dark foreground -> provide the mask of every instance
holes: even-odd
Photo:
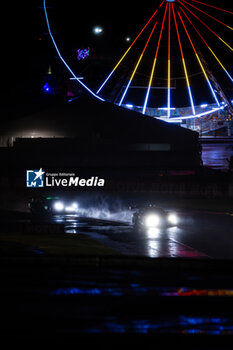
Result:
[[[58,216],[45,221],[34,220],[28,215],[22,216],[5,214],[2,218],[0,236],[1,240],[0,273],[1,279],[0,296],[2,325],[0,330],[1,340],[9,345],[45,345],[69,347],[75,345],[82,349],[91,347],[104,349],[135,348],[151,348],[208,349],[231,349],[233,341],[233,262],[232,258],[233,244],[233,218],[230,213],[179,211],[180,220],[179,226],[154,230],[150,232],[138,232],[127,222],[80,218],[73,216]],[[42,224],[60,224],[64,232],[48,237],[46,233],[36,231]],[[96,241],[99,245],[93,246],[89,253],[79,236]],[[30,229],[34,227],[35,232],[14,232],[16,228]]]
[[[1,286],[0,290],[1,310],[1,340],[9,346],[13,344],[18,346],[22,344],[39,345],[66,346],[77,345],[81,348],[89,347],[106,349],[133,348],[150,348],[155,346],[159,348],[174,348],[189,349],[228,349],[233,340],[233,319],[232,315],[233,295],[232,262],[207,260],[126,258],[108,258],[94,257],[89,259],[73,257],[33,257],[29,255],[18,259],[1,258]]]

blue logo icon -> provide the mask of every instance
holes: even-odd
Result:
[[[26,182],[27,187],[36,188],[44,187],[44,176],[45,172],[41,169],[39,170],[27,170],[27,184]]]

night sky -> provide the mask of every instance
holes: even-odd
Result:
[[[157,7],[160,1],[151,2],[147,5],[140,3],[121,1],[113,2],[79,2],[71,0],[64,2],[52,0],[48,0],[46,5],[52,7],[48,11],[55,37],[62,52],[72,60],[76,58],[76,49],[90,47],[91,57],[107,58],[113,66],[127,48],[129,44],[124,40],[128,35],[133,39]],[[17,91],[33,75],[40,75],[46,70],[50,62],[56,61],[56,55],[49,37],[46,33],[47,31],[42,6],[43,2],[38,0],[32,1],[27,0],[23,2],[5,4],[1,15],[7,18],[7,22],[1,23],[3,61],[2,70],[2,85],[3,95],[12,97],[12,90]],[[226,64],[231,62],[232,56],[227,48],[222,49],[214,36],[209,40]],[[200,7],[204,10],[233,26],[233,16],[217,12],[205,7]],[[232,45],[232,34],[212,21],[212,28],[217,31],[221,28],[223,37]],[[229,10],[233,10],[231,2],[225,0],[220,3],[214,0],[208,2]],[[104,29],[104,33],[98,37],[94,36],[92,30],[95,25],[101,25]],[[229,70],[233,75],[233,69],[228,65]],[[180,52],[173,51],[175,56]],[[13,96],[17,95],[14,91]]]

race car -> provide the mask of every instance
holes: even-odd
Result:
[[[78,211],[78,206],[77,202],[66,200],[62,200],[58,197],[40,197],[38,198],[32,198],[29,203],[29,207],[32,214],[35,215],[50,215],[69,214],[76,214]]]
[[[133,226],[137,229],[147,229],[159,227],[170,226],[176,226],[178,223],[178,217],[176,213],[172,212],[168,212],[161,208],[153,205],[150,205],[139,209],[133,214],[132,221]]]

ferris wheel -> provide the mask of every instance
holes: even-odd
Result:
[[[109,90],[113,89],[114,81],[119,83],[120,77],[124,78],[114,98],[114,103],[120,106],[131,106],[130,99],[134,95],[138,97],[138,110],[143,114],[149,114],[150,108],[157,108],[163,110],[168,120],[174,118],[173,110],[182,107],[183,100],[188,102],[188,113],[180,117],[184,119],[200,117],[225,109],[233,116],[233,110],[231,104],[231,87],[226,94],[221,82],[227,80],[227,84],[233,84],[233,72],[231,63],[233,50],[231,21],[233,12],[198,0],[164,0],[160,2],[154,12],[148,20],[138,31],[127,50],[123,52],[95,91],[87,85],[84,81],[80,79],[64,58],[59,49],[51,30],[46,4],[46,0],[43,0],[45,16],[49,33],[59,57],[73,78],[85,89],[96,98],[102,101],[108,100]],[[208,104],[199,104],[198,95],[208,99],[210,108],[206,110],[202,108]]]

